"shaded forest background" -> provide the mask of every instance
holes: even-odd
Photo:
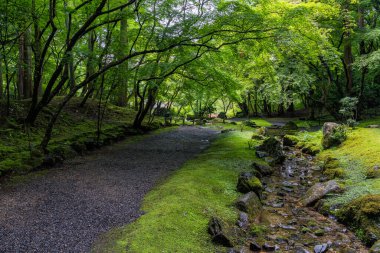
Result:
[[[132,116],[130,120],[134,128],[141,128],[143,120],[153,116],[169,114],[181,117],[203,118],[214,112],[224,115],[235,116],[281,115],[298,110],[307,111],[311,120],[327,112],[338,120],[348,116],[340,113],[343,97],[355,103],[355,113],[349,117],[359,118],[366,114],[374,114],[380,103],[380,31],[378,27],[380,8],[379,0],[363,1],[338,0],[300,1],[263,0],[258,1],[172,0],[141,0],[119,1],[95,0],[80,1],[70,0],[61,1],[51,0],[5,0],[0,2],[0,112],[1,124],[9,126],[18,125],[27,133],[36,128],[44,130],[35,148],[46,151],[58,119],[70,101],[74,99],[78,108],[84,108],[91,100],[98,109],[93,111],[99,123],[106,114],[107,105],[115,105],[127,108]]]

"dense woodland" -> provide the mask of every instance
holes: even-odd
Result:
[[[110,103],[135,109],[136,113],[133,125],[138,128],[146,116],[164,108],[179,116],[193,115],[200,118],[211,112],[226,112],[232,109],[239,115],[279,115],[299,109],[308,109],[310,119],[325,110],[339,120],[340,100],[345,97],[358,98],[357,117],[380,104],[380,54],[379,47],[380,31],[378,27],[380,7],[380,1],[276,1],[187,1],[109,1],[105,0],[73,1],[39,0],[25,1],[5,0],[0,2],[0,45],[0,92],[2,121],[11,113],[13,104],[20,100],[27,104],[22,123],[27,127],[32,127],[43,109],[54,100],[59,98],[59,104],[51,115],[41,144],[44,149],[48,143],[57,117],[68,102],[75,96],[81,99],[80,106],[84,106],[89,99],[97,99],[102,103]]]
[[[46,0],[0,0],[0,252],[281,252],[380,252],[380,27],[380,0]],[[92,153],[88,152],[128,137],[126,141]],[[162,126],[174,127],[149,132]]]

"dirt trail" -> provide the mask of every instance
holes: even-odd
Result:
[[[217,131],[195,127],[181,127],[175,130],[147,137],[138,143],[120,144],[97,151],[86,157],[78,157],[57,168],[51,170],[45,175],[23,184],[10,188],[0,189],[0,252],[8,253],[13,252],[89,252],[91,245],[100,233],[124,225],[133,221],[141,215],[139,210],[143,196],[160,180],[168,176],[172,171],[177,169],[186,161],[192,158],[209,145],[209,140],[216,136]]]
[[[311,156],[303,154],[294,148],[286,152],[287,158],[282,166],[276,172],[273,176],[264,179],[263,182],[266,186],[264,194],[265,198],[264,203],[264,219],[270,230],[266,234],[266,238],[267,242],[282,252],[294,252],[301,253],[314,252],[318,253],[329,252],[363,253],[368,251],[355,236],[342,225],[335,221],[333,217],[325,217],[312,209],[300,205],[299,201],[308,189],[322,175],[317,166],[314,166]]]

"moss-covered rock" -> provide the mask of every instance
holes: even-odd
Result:
[[[274,168],[270,166],[265,163],[261,163],[254,161],[251,165],[252,169],[259,173],[253,173],[260,178],[262,177],[260,176],[269,176],[273,174],[274,172]]]
[[[296,145],[299,141],[299,140],[296,136],[292,135],[285,135],[283,138],[283,144],[284,146],[288,146],[292,147]]]
[[[323,126],[323,132],[322,145],[325,149],[341,144],[347,138],[346,127],[343,125],[331,122],[325,122]]]
[[[249,192],[239,198],[236,202],[236,206],[239,210],[247,213],[252,220],[260,214],[262,210],[262,205],[260,200],[256,193],[252,192]]]
[[[283,151],[282,142],[277,139],[273,137],[267,138],[269,139],[264,140],[263,144],[258,147],[257,148],[258,151],[262,151],[268,153],[273,159],[273,163],[275,163],[275,164],[283,162],[285,158],[284,152]]]
[[[367,169],[366,174],[366,178],[370,179],[379,178],[380,178],[380,167],[376,165],[377,166],[375,166],[371,168]]]
[[[242,193],[253,192],[260,196],[263,188],[262,184],[259,178],[254,175],[253,173],[249,172],[244,172],[239,175],[237,186],[237,190]]]
[[[380,194],[375,195],[369,195],[363,196],[347,204],[337,212],[337,216],[340,221],[348,225],[352,228],[357,231],[357,233],[361,238],[368,246],[372,246],[376,241],[380,239]]]

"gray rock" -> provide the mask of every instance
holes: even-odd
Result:
[[[257,150],[260,151],[268,153],[273,159],[273,163],[278,164],[278,163],[282,163],[284,161],[285,157],[283,150],[282,142],[279,140],[273,137],[270,137],[263,142],[263,144],[257,147]]]
[[[368,125],[367,128],[380,128],[380,125]]]
[[[251,242],[250,245],[250,250],[255,251],[253,252],[257,252],[261,251],[261,247],[258,243],[254,242]]]
[[[295,253],[311,253],[309,251],[301,247],[296,247],[295,249]]]
[[[208,227],[208,233],[213,236],[214,236],[222,232],[222,228],[221,221],[216,217],[212,217],[209,222]]]
[[[255,151],[257,157],[259,158],[263,158],[268,156],[268,153],[261,151],[257,151],[256,149],[256,153]]]
[[[267,242],[266,241],[262,247],[263,250],[268,251],[275,251],[276,249],[275,245],[270,244],[272,243]]]
[[[262,205],[260,200],[256,193],[252,192],[249,192],[239,198],[236,203],[236,206],[239,210],[244,212],[248,214],[251,218],[255,217],[260,213],[262,209]]]
[[[374,243],[372,247],[371,247],[369,252],[372,253],[380,253],[380,240],[378,240],[378,241]]]
[[[251,165],[252,168],[257,171],[263,176],[269,176],[273,174],[274,172],[274,168],[268,165],[257,163],[259,162],[253,162]]]
[[[216,217],[212,217],[209,222],[208,227],[208,232],[212,237],[212,241],[213,243],[221,245],[225,247],[233,247],[233,246],[232,242],[224,232],[222,229],[222,225],[220,220]]]
[[[258,196],[260,196],[263,188],[261,182],[253,173],[249,172],[243,172],[238,176],[237,190],[242,193],[246,193],[252,191],[256,193],[257,193]]]
[[[325,242],[325,244],[317,245],[314,247],[314,253],[322,253],[327,252],[328,248],[328,246]]]
[[[328,148],[333,146],[334,145],[339,144],[336,139],[332,138],[334,131],[341,125],[333,122],[325,122],[323,126],[323,132],[322,145],[324,148]]]
[[[318,183],[314,185],[306,192],[304,196],[301,200],[301,203],[305,206],[311,206],[328,194],[328,193],[340,191],[342,189],[341,188],[335,180],[331,180],[323,183]]]
[[[238,219],[237,224],[240,228],[244,228],[248,227],[249,223],[249,219],[248,214],[244,212],[240,212],[239,214],[239,218]]]

